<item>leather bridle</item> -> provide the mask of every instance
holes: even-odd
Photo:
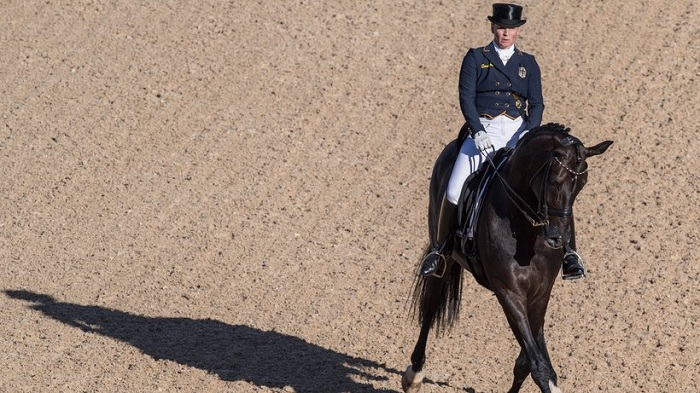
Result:
[[[488,160],[495,172],[497,177],[506,191],[507,196],[516,207],[534,227],[541,226],[549,226],[549,216],[565,218],[569,218],[573,216],[573,207],[556,208],[549,206],[546,202],[546,190],[552,164],[554,161],[560,166],[573,175],[573,187],[575,187],[578,177],[588,172],[588,168],[580,172],[575,171],[564,164],[550,151],[549,158],[533,175],[529,182],[530,185],[540,173],[544,173],[542,181],[537,198],[538,199],[536,211],[509,185],[496,168],[491,158],[488,156]],[[573,145],[576,150],[576,162],[579,163],[583,161],[580,152],[580,147],[583,144],[576,138],[570,136],[559,142],[565,146]]]

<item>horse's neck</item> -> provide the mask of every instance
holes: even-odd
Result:
[[[532,196],[529,183],[533,174],[527,173],[530,165],[529,160],[515,154],[514,154],[506,164],[501,172],[502,179],[509,185],[512,190],[525,200],[529,200]]]
[[[532,215],[536,208],[537,200],[530,187],[529,183],[533,174],[529,173],[529,162],[514,154],[504,166],[500,172],[501,177],[496,187],[491,187],[491,191],[489,196],[494,202],[495,206],[501,213],[527,221],[526,215]]]

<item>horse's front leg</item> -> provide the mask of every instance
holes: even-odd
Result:
[[[522,385],[529,375],[530,373],[530,366],[527,355],[525,351],[521,349],[521,352],[516,360],[515,365],[513,370],[514,378],[513,384],[511,388],[507,393],[515,393],[519,392]]]
[[[545,339],[543,323],[542,325],[541,323],[538,329],[532,331],[536,331],[535,339],[539,350],[542,355],[546,361],[546,365],[549,369],[549,374],[553,376],[553,379],[550,380],[550,388],[552,392],[561,392],[557,386],[557,376],[552,364],[546,343]]]
[[[521,357],[523,351],[526,356],[526,363],[519,357],[514,370],[515,376],[515,380],[513,386],[510,391],[516,393],[519,389],[518,381],[521,377],[523,380],[527,377],[523,368],[523,364],[529,364],[529,368],[534,381],[543,393],[561,393],[561,391],[557,386],[557,377],[554,371],[546,349],[542,350],[538,341],[533,334],[533,326],[531,326],[526,309],[522,302],[520,297],[511,292],[510,295],[499,296],[499,300],[506,314],[510,327],[521,346]],[[541,330],[541,326],[540,321],[535,321],[535,327],[538,334]]]
[[[557,376],[552,364],[546,343],[544,331],[544,327],[545,317],[551,293],[551,286],[544,296],[542,296],[535,300],[530,302],[530,313],[529,317],[530,325],[530,331],[533,334],[539,353],[545,362],[540,366],[545,368],[544,374],[548,376],[549,382],[549,389],[553,392],[561,392],[557,386]]]

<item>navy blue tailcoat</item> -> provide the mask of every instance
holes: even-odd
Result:
[[[493,118],[500,115],[504,115],[514,118],[522,115],[524,122],[524,129],[531,129],[541,124],[544,108],[544,103],[541,82],[541,72],[534,56],[521,51],[516,47],[513,55],[504,66],[495,49],[493,41],[485,47],[469,49],[462,63],[459,81],[459,91],[460,107],[472,134],[485,129],[479,121],[479,117]]]

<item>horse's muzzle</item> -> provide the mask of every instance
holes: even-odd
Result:
[[[553,208],[549,206],[545,206],[545,213],[548,217],[547,224],[544,229],[544,234],[547,246],[554,249],[560,249],[567,243],[570,236],[568,220],[572,219],[573,214],[573,210],[571,207],[560,209]]]
[[[562,231],[560,227],[553,225],[550,224],[544,227],[544,232],[545,242],[547,246],[553,249],[561,249],[567,242],[570,234],[566,231]]]
[[[554,249],[559,249],[563,247],[565,243],[562,239],[561,236],[553,237],[551,236],[546,238],[546,245],[551,248]]]

